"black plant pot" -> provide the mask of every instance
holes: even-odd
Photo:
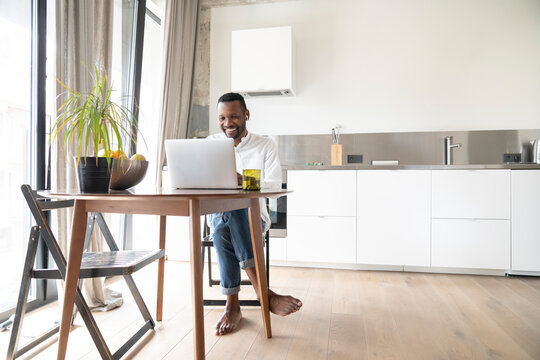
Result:
[[[108,193],[111,176],[111,172],[106,158],[100,156],[96,164],[96,157],[81,157],[77,167],[80,191],[83,193]]]

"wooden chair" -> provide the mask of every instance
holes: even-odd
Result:
[[[113,238],[101,214],[95,212],[89,216],[85,244],[88,244],[94,225],[96,221],[111,251],[105,252],[84,252],[79,279],[122,275],[126,282],[144,320],[144,325],[131,336],[116,352],[112,353],[107,345],[87,304],[80,289],[77,289],[75,303],[100,354],[103,359],[119,359],[148,331],[154,328],[155,324],[135,284],[131,274],[158,259],[164,256],[164,249],[149,251],[120,251]],[[31,228],[19,295],[7,355],[7,360],[17,358],[59,331],[59,326],[56,326],[19,349],[18,344],[25,313],[31,279],[65,279],[66,269],[66,260],[49,226],[45,212],[55,209],[68,208],[73,206],[74,200],[52,200],[41,197],[27,185],[23,185],[21,189],[34,219],[37,224]],[[56,269],[38,269],[34,268],[38,242],[42,238],[57,267]]]

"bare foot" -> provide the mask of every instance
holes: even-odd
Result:
[[[226,308],[222,316],[215,326],[215,335],[224,335],[230,333],[236,329],[242,318],[242,315],[239,307],[236,309],[228,309]]]
[[[269,303],[270,311],[275,314],[281,316],[285,316],[295,312],[299,310],[303,304],[300,300],[288,295],[287,296],[281,295],[275,293],[270,289],[268,290],[269,296]]]

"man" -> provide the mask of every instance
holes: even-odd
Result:
[[[248,215],[248,208],[223,213],[213,214],[209,217],[209,221],[213,236],[214,245],[218,258],[222,289],[222,293],[227,296],[225,311],[215,327],[216,335],[223,335],[231,332],[236,329],[242,317],[238,296],[240,289],[240,268],[245,270],[259,298],[258,283],[255,271]],[[234,139],[238,181],[240,185],[242,178],[241,174],[243,169],[261,169],[261,188],[281,188],[281,169],[275,143],[270,139],[248,132],[246,126],[250,114],[243,97],[236,93],[226,93],[218,99],[218,123],[224,134],[213,135],[208,138],[221,138],[226,137]],[[279,295],[269,289],[269,301],[270,311],[281,316],[286,316],[300,309],[302,302],[294,297]],[[261,206],[261,214],[263,225],[263,232],[268,231],[270,224],[270,219],[265,206]]]

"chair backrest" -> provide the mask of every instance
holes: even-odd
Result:
[[[66,260],[56,239],[50,227],[44,212],[54,209],[59,209],[73,207],[75,201],[71,200],[53,200],[41,196],[27,184],[21,185],[21,190],[34,219],[40,229],[40,235],[51,253],[63,277],[65,276]]]

